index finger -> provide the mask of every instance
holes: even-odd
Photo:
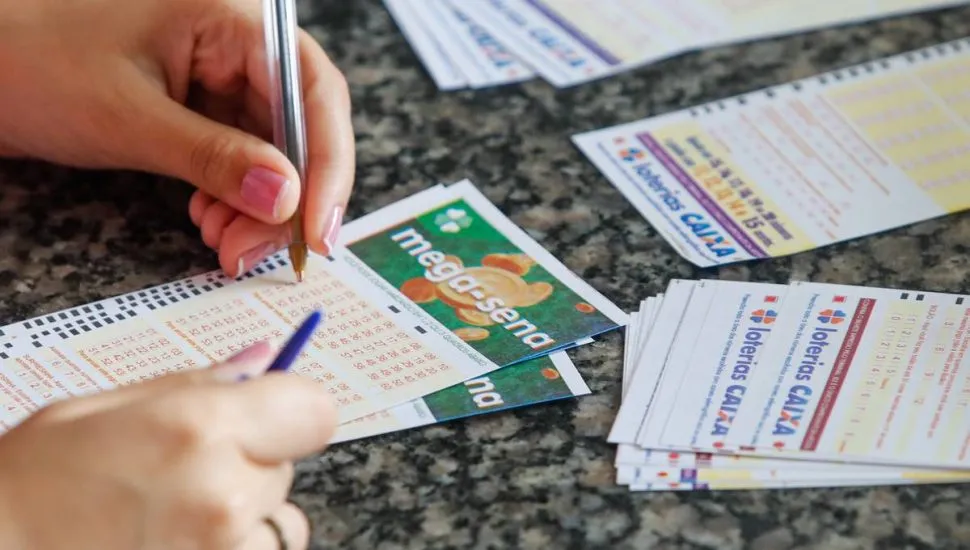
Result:
[[[323,254],[330,253],[336,241],[353,185],[355,174],[355,140],[352,123],[350,94],[344,77],[313,38],[301,29],[299,45],[307,130],[308,160],[307,181],[304,186],[306,215],[304,222],[307,243],[314,250]]]
[[[335,406],[322,385],[309,379],[290,374],[270,374],[243,384],[225,388],[226,399],[232,404],[226,408],[232,418],[232,425],[229,429],[247,457],[258,463],[273,463],[296,460],[323,450],[332,438],[338,422],[338,414]]]
[[[197,368],[169,374],[128,386],[121,386],[108,391],[85,395],[58,402],[57,406],[46,407],[38,416],[41,422],[63,422],[145,401],[152,397],[187,388],[207,387],[219,383],[238,382],[244,374],[247,378],[263,373],[269,365],[272,358],[272,346],[266,341],[256,343],[223,363],[207,368]]]

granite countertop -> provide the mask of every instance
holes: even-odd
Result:
[[[671,277],[709,277],[776,282],[796,279],[965,292],[970,290],[970,216],[959,215],[785,259],[700,271],[681,259],[571,144],[572,133],[653,115],[970,34],[970,7],[900,18],[692,54],[589,85],[558,92],[542,82],[473,92],[441,93],[435,87],[378,0],[302,0],[301,11],[305,25],[325,46],[352,84],[360,175],[349,214],[356,217],[435,183],[469,177],[516,222],[576,272],[625,309],[633,309],[642,297],[660,292]],[[618,404],[623,334],[615,333],[571,354],[595,393],[590,397],[335,446],[323,455],[300,464],[293,497],[314,519],[316,548],[745,548],[766,549],[961,548],[970,546],[970,493],[960,486],[741,492],[631,494],[613,484],[613,447],[604,440]],[[45,165],[2,163],[0,166],[0,324],[217,268],[217,264],[189,222],[182,206],[187,189],[142,175],[69,171]],[[174,196],[179,208],[161,208],[158,195]]]

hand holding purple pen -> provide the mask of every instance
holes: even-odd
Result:
[[[284,372],[292,366],[324,317],[321,312],[312,312],[273,359],[271,346],[263,341],[210,368],[185,371],[116,390],[65,400],[47,407],[0,438],[0,548],[95,548],[111,550],[150,546],[160,548],[191,547],[240,550],[278,549],[303,550],[309,546],[309,523],[302,510],[287,500],[293,477],[293,462],[324,449],[335,431],[338,414],[324,387],[302,376],[253,376],[259,373]],[[98,514],[77,513],[82,506],[98,510]]]

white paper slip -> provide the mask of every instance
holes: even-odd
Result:
[[[833,478],[824,480],[795,481],[777,480],[728,480],[703,483],[679,482],[664,482],[630,486],[630,491],[636,492],[657,491],[720,491],[743,490],[792,489],[834,488],[897,486],[918,485],[920,481],[894,478],[879,480],[858,480]],[[931,481],[927,483],[942,483],[935,481]]]
[[[628,316],[630,320],[625,330],[624,349],[623,363],[621,377],[621,404],[626,398],[634,370],[631,358],[638,349],[640,345],[641,334],[640,321],[641,312],[648,300],[645,300],[640,302],[640,310],[633,312]],[[615,464],[619,464],[622,451],[628,444],[622,443],[618,445],[617,452],[615,459]]]
[[[455,3],[448,0],[409,0],[426,21],[427,28],[436,38],[440,42],[446,45],[447,51],[467,80],[470,87],[478,88],[522,82],[534,78],[535,73],[483,26],[479,24],[464,10],[461,2]]]
[[[641,364],[636,367],[627,397],[624,399],[608,438],[610,443],[635,443],[637,433],[655,395],[655,391],[674,337],[679,329],[686,306],[696,282],[674,279],[670,282],[657,313],[657,318],[665,320],[663,324],[653,327],[645,344],[641,359]]]
[[[631,315],[631,322],[627,328],[628,339],[625,343],[625,351],[622,379],[621,403],[626,397],[636,369],[642,350],[653,326],[659,306],[663,300],[663,293],[642,301],[639,310]],[[626,443],[619,443],[617,449],[616,464],[621,464],[624,458],[633,451],[637,446]]]
[[[624,347],[624,359],[622,379],[621,398],[625,398],[638,360],[644,343],[649,334],[655,320],[656,308],[658,301],[662,300],[662,295],[655,298],[650,298],[641,302],[641,306],[639,310],[630,316],[631,321],[627,328],[627,336]]]
[[[635,349],[636,343],[636,332],[638,329],[638,322],[639,313],[635,312],[629,314],[629,322],[625,330],[623,362],[621,376],[621,401],[626,395],[629,387],[630,379],[630,367],[631,361],[630,357]]]
[[[965,296],[857,287],[800,283],[792,286],[786,298],[785,312],[764,352],[762,365],[777,365],[776,372],[760,368],[727,440],[761,452],[775,450],[787,458],[882,463],[927,467],[966,468],[970,463],[967,452],[970,445],[970,372],[966,350],[970,344],[970,307]]]
[[[461,4],[547,81],[558,87],[566,87],[600,78],[680,53],[684,50],[683,27],[675,16],[670,18],[669,11],[658,9],[654,2],[639,0],[615,0],[593,3],[576,0],[486,0]],[[450,0],[457,5],[460,0]]]
[[[900,472],[895,475],[889,475],[876,471],[870,471],[860,467],[850,468],[848,474],[844,476],[837,472],[823,469],[780,470],[764,469],[749,470],[689,469],[672,469],[648,467],[619,466],[617,476],[618,484],[634,486],[646,484],[669,482],[686,483],[700,483],[758,481],[818,482],[835,479],[877,481],[892,479],[909,479]],[[951,481],[952,476],[938,476],[941,481]]]
[[[818,472],[823,472],[827,477],[856,478],[862,475],[883,479],[897,477],[909,479],[934,480],[944,479],[950,482],[965,482],[970,480],[970,470],[964,469],[930,468],[864,463],[848,463],[825,461],[798,460],[734,454],[704,453],[647,450],[636,446],[628,446],[622,452],[618,452],[615,463],[618,479],[623,479],[626,484],[637,483],[630,480],[647,480],[655,477],[670,480],[687,477],[694,481],[710,481],[716,479],[748,478],[756,476],[795,480],[818,477]]]
[[[970,471],[964,470],[917,468],[887,465],[855,464],[720,454],[646,450],[632,445],[622,445],[618,451],[615,463],[617,470],[617,484],[634,485],[666,481],[691,482],[706,482],[746,479],[784,479],[790,481],[824,478],[857,480],[866,477],[877,479],[901,479],[940,483],[964,483],[970,480]]]
[[[755,259],[783,256],[961,211],[970,206],[970,104],[962,94],[970,85],[970,39],[940,45],[646,120],[574,136],[575,143],[673,247],[690,262],[705,267]]]
[[[953,0],[849,0],[845,2],[825,4],[808,0],[792,0],[784,2],[738,2],[726,0],[694,0],[687,2],[672,0],[611,0],[607,2],[592,2],[585,0],[481,0],[462,4],[493,27],[495,33],[512,47],[548,81],[559,87],[569,86],[597,79],[699,48],[744,41],[959,4]]]
[[[640,312],[642,321],[638,329],[636,346],[631,357],[632,363],[630,370],[631,381],[635,373],[636,367],[640,364],[645,346],[651,332],[657,320],[657,316],[660,305],[665,296],[661,293],[655,297],[651,297],[644,302]]]
[[[615,0],[597,3],[577,0],[388,0],[384,2],[441,89],[450,90],[467,86],[480,87],[517,82],[533,77],[530,65],[552,84],[564,87],[594,80],[699,48],[735,43],[835,25],[957,5],[966,1],[948,0],[854,0],[826,6],[807,0],[781,3],[739,3],[722,0],[697,0],[687,3],[670,0]]]
[[[796,481],[816,479],[904,479],[925,482],[964,483],[970,480],[970,471],[966,470],[910,468],[899,466],[860,464],[847,464],[762,458],[758,457],[736,457],[734,463],[724,460],[699,463],[693,467],[681,467],[665,465],[640,465],[621,463],[617,465],[617,479],[619,484],[630,485],[667,481],[694,482],[707,482],[729,480],[756,479],[762,480],[773,479]],[[714,459],[726,459],[731,457],[721,456]]]
[[[736,2],[731,0],[696,0],[686,3],[675,0],[654,0],[652,4],[668,13],[677,13],[689,31],[701,38],[699,46],[707,47],[748,41],[841,25],[965,4],[967,0],[848,0],[836,3],[822,3],[806,0]]]
[[[912,473],[897,469],[888,468],[888,473],[881,470],[869,471],[861,467],[845,468],[835,471],[799,469],[793,470],[717,470],[713,469],[703,470],[684,469],[678,470],[669,470],[645,468],[633,468],[625,466],[618,470],[618,484],[635,487],[647,484],[666,483],[699,483],[706,484],[760,482],[808,483],[821,488],[833,482],[886,484],[903,483],[923,484],[932,483],[966,483],[970,478],[966,475],[957,475],[955,471],[939,470],[926,473]]]
[[[695,348],[707,345],[707,336],[702,329],[716,295],[716,289],[712,281],[700,281],[695,284],[678,329],[665,360],[654,392],[655,396],[651,401],[638,431],[636,443],[641,447],[654,449],[661,448],[659,436],[670,415],[680,408],[675,403],[677,392],[687,371],[686,367]]]
[[[425,26],[421,18],[412,8],[412,3],[407,0],[383,0],[385,5],[406,38],[426,68],[439,89],[446,91],[461,89],[468,87],[468,82],[465,76],[448,54],[443,46],[432,35]]]
[[[680,450],[707,449],[726,450],[724,440],[742,403],[763,352],[780,314],[784,309],[784,298],[788,287],[784,285],[722,281],[704,281],[713,297],[712,303],[699,331],[703,338],[691,347],[685,363],[676,364],[673,353],[666,369],[682,372],[682,383],[677,386],[665,383],[658,392],[670,396],[666,418],[654,425],[649,436],[638,440],[643,447]]]

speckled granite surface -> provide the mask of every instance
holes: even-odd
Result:
[[[302,0],[303,21],[345,71],[354,91],[360,177],[350,214],[357,215],[399,199],[436,181],[470,177],[515,221],[621,307],[632,308],[642,296],[660,291],[669,278],[706,276],[784,282],[792,277],[829,282],[905,286],[930,290],[970,292],[970,216],[956,216],[786,259],[702,272],[683,262],[569,143],[569,134],[659,113],[970,34],[970,8],[889,20],[690,55],[608,80],[560,92],[540,83],[468,93],[439,94],[377,0]],[[318,548],[768,548],[970,548],[970,492],[961,487],[940,487],[632,495],[613,486],[612,449],[604,440],[618,402],[622,338],[616,333],[572,355],[596,393],[589,398],[342,445],[300,466],[294,497],[314,518]],[[72,172],[38,165],[0,164],[0,322],[4,323],[215,268],[215,259],[205,249],[181,209],[160,210],[156,188],[178,195],[182,190],[144,176]]]

